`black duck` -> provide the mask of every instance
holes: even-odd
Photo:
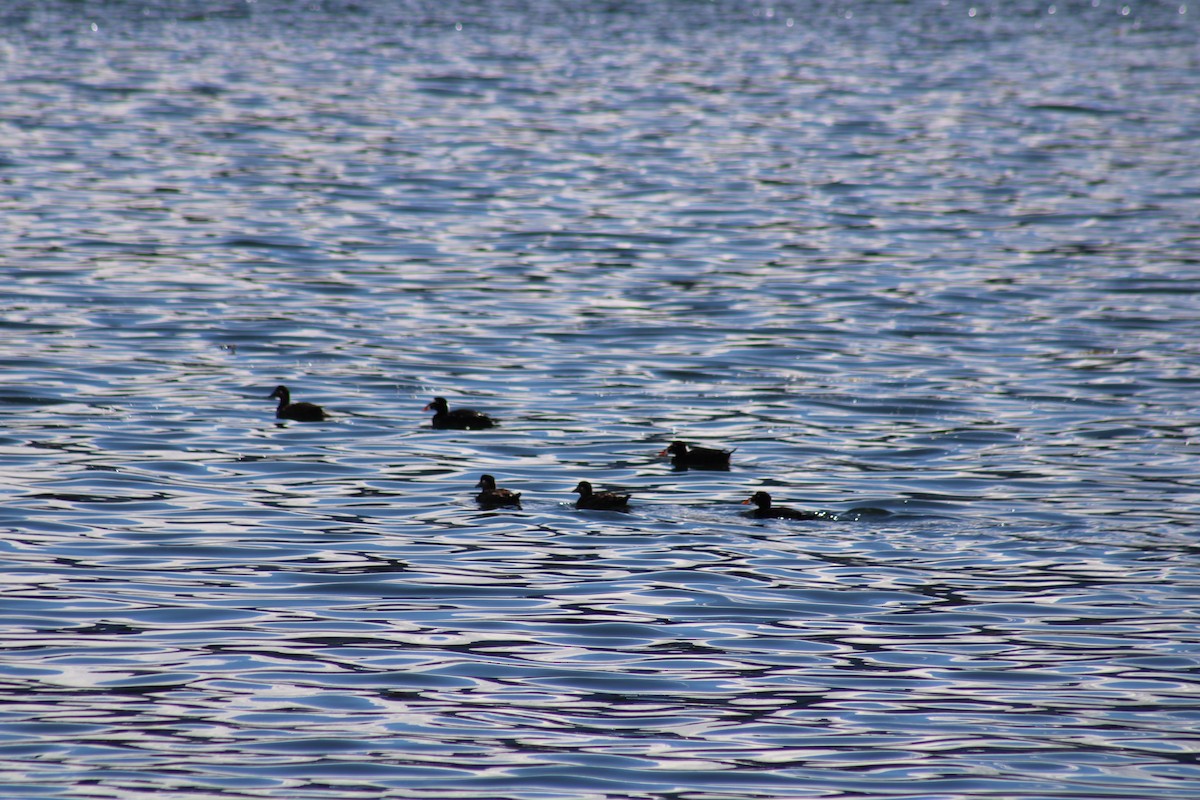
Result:
[[[810,520],[821,519],[825,516],[817,512],[804,511],[786,507],[772,505],[772,498],[770,494],[764,491],[757,491],[749,498],[743,501],[742,504],[753,504],[757,507],[750,513],[751,517],[762,519],[777,519]]]
[[[300,421],[324,421],[328,416],[322,407],[308,402],[301,402],[291,403],[290,398],[290,393],[287,387],[283,385],[278,385],[268,399],[278,398],[279,402],[276,411],[276,417],[282,419],[288,419]]]
[[[436,397],[423,409],[427,411],[431,410],[435,412],[432,421],[432,428],[439,429],[474,430],[494,427],[498,422],[487,415],[472,409],[460,408],[450,411],[446,398]]]
[[[580,495],[575,504],[576,508],[598,510],[627,510],[630,495],[605,491],[595,492],[590,482],[581,480],[573,491]]]
[[[726,470],[730,469],[730,460],[733,450],[689,446],[683,442],[676,441],[659,453],[660,458],[671,455],[673,466],[678,469],[695,469]]]
[[[521,493],[502,488],[498,488],[494,477],[489,474],[483,474],[476,487],[482,491],[475,498],[480,505],[488,508],[500,506],[520,506]]]

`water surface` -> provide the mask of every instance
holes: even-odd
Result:
[[[1197,99],[1196,9],[1173,3],[609,3],[256,3],[21,3],[3,11],[0,94],[2,455],[0,648],[0,784],[12,797],[409,798],[1194,798],[1200,789],[1197,483]],[[656,454],[674,439],[737,448],[731,471],[676,471]],[[479,432],[433,431],[422,408],[435,394],[498,416],[502,427]],[[325,424],[278,422],[266,396],[279,382],[335,415]],[[631,513],[575,511],[571,490],[579,479],[634,493]],[[741,501],[758,489],[826,520],[752,520]],[[521,510],[478,509],[472,487],[485,471],[525,496]]]

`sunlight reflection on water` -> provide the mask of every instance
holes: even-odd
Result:
[[[84,16],[55,2],[11,9],[3,60],[6,292],[0,303],[4,472],[0,784],[19,795],[144,797],[166,788],[195,797],[759,798],[772,797],[1191,797],[1195,795],[1196,556],[1194,263],[1184,255],[1194,234],[1194,22],[1173,8],[1070,5],[967,9],[933,4],[751,9],[727,3],[577,9],[563,4],[335,4],[299,8],[262,1],[240,6],[112,4]],[[502,419],[491,431],[432,430],[424,405],[439,394]],[[672,441],[737,448],[730,471],[676,470],[657,454]],[[326,423],[276,421],[268,392],[280,382],[333,414]],[[629,513],[576,511],[571,489],[580,478],[633,495]],[[753,520],[741,502],[760,489],[822,520]],[[479,509],[473,488],[484,472],[524,495],[521,509]]]

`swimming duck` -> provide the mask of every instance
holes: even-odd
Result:
[[[476,487],[482,491],[475,497],[479,504],[485,507],[492,507],[508,505],[520,507],[521,493],[502,488],[498,488],[494,477],[489,474],[483,474]]]
[[[576,508],[598,510],[626,510],[630,495],[626,494],[620,494],[608,491],[594,492],[592,484],[587,481],[580,481],[573,491],[580,495],[575,504]]]
[[[440,429],[472,430],[490,428],[496,425],[497,421],[482,413],[471,409],[460,408],[450,412],[447,400],[442,397],[436,397],[424,408],[425,412],[433,409],[432,428]]]
[[[276,411],[276,417],[282,419],[288,419],[300,421],[323,421],[328,416],[322,407],[308,402],[301,402],[291,403],[290,398],[290,393],[287,387],[279,384],[267,399],[278,398],[279,402]]]
[[[769,518],[778,519],[809,520],[822,519],[822,515],[816,512],[803,511],[786,507],[772,507],[772,496],[764,491],[757,491],[749,498],[743,501],[742,504],[753,504],[757,507],[749,515],[755,518],[765,519]]]
[[[676,441],[659,453],[659,457],[672,456],[673,466],[678,469],[696,469],[727,470],[730,466],[730,457],[734,451],[710,448],[690,446],[680,441]]]

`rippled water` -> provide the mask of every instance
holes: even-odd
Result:
[[[0,195],[5,284],[0,303],[3,601],[0,605],[0,793],[10,797],[405,798],[1195,798],[1200,792],[1200,650],[1197,441],[1200,149],[1198,7],[1150,2],[981,3],[318,3],[181,1],[8,3],[0,17]],[[731,471],[676,471],[656,454],[674,439],[737,448]],[[501,418],[490,431],[433,431],[423,406],[436,394]],[[325,423],[276,422],[268,394],[278,382],[335,414]],[[580,479],[634,493],[631,513],[575,511],[571,490]],[[829,519],[752,520],[741,502],[757,489]],[[478,509],[472,487],[485,471],[524,495],[523,509]]]

